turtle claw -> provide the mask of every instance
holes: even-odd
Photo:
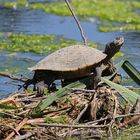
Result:
[[[43,81],[36,83],[34,89],[34,91],[37,91],[37,95],[35,96],[42,96],[44,93],[46,85]]]

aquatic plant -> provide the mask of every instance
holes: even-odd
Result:
[[[5,7],[10,8],[12,7],[15,8],[18,6],[23,6],[27,7],[28,5],[28,1],[26,0],[17,0],[13,2],[6,2],[4,5]]]
[[[88,19],[88,17],[92,17],[94,16],[98,18],[104,22],[105,21],[117,22],[121,22],[125,25],[122,26],[110,24],[110,26],[105,25],[98,29],[101,31],[105,31],[124,30],[140,30],[139,24],[140,22],[139,20],[140,16],[134,10],[134,8],[139,8],[140,6],[140,2],[133,1],[129,1],[109,0],[87,0],[89,1],[83,0],[76,0],[70,4],[72,5],[72,6],[78,16]],[[30,6],[31,9],[37,9],[63,16],[70,16],[71,14],[63,0],[58,2],[55,2],[50,4],[46,3],[31,3]],[[26,4],[26,0],[24,0],[24,4],[20,4],[22,3],[18,1],[15,3],[20,6]],[[13,4],[11,3],[6,3],[5,6],[9,6]]]
[[[96,17],[104,23],[104,22],[109,21],[110,21],[110,26],[107,25],[109,24],[104,24],[104,26],[101,25],[101,28],[99,28],[99,31],[108,32],[106,31],[123,30],[140,30],[140,25],[139,27],[140,19],[139,21],[140,17],[139,15],[135,10],[135,8],[139,8],[140,6],[140,2],[138,1],[131,1],[125,0],[127,1],[113,0],[87,0],[74,0],[71,4],[77,15],[83,18],[89,19],[87,18],[90,17]],[[33,3],[29,3],[25,0],[23,1],[17,0],[19,1],[13,2],[4,3],[6,7],[14,7],[15,2],[16,3],[17,6],[25,6],[28,4],[31,9],[37,9],[42,10],[48,13],[53,13],[62,16],[70,16],[71,14],[66,5],[64,2],[65,1],[61,1],[50,3],[37,3],[39,2]],[[124,24],[120,26],[117,24],[114,25],[112,22],[121,23],[123,23]]]
[[[48,52],[51,52],[57,50],[57,49],[65,47],[71,45],[78,44],[82,44],[79,42],[77,42],[73,40],[64,39],[64,38],[60,36],[50,35],[39,35],[33,34],[35,35],[18,34],[11,34],[11,35],[7,37],[8,38],[4,40],[0,40],[0,50],[5,50],[17,52],[31,52],[40,54]],[[96,46],[95,43],[90,43],[90,46]]]

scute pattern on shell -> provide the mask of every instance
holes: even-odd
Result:
[[[40,61],[34,66],[28,69],[33,71],[38,70],[44,70],[61,71],[75,71],[79,69],[82,69],[87,67],[98,63],[104,59],[107,55],[102,52],[99,50],[98,49],[86,46],[78,45],[72,45],[74,46],[69,46],[61,49],[49,55]]]

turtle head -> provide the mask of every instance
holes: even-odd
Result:
[[[120,36],[121,37],[117,37],[111,42],[106,44],[106,47],[104,53],[106,53],[109,58],[111,58],[118,52],[119,52],[120,49],[124,42],[124,37]]]

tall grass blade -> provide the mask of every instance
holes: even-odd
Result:
[[[101,78],[103,82],[104,82],[119,92],[124,99],[128,99],[126,100],[129,101],[130,104],[133,105],[135,104],[137,99],[140,95],[139,95],[134,92],[123,86],[112,82],[106,78],[104,77]]]
[[[140,85],[140,73],[130,62],[126,60],[125,62],[124,60],[124,64],[123,62],[122,67],[129,76],[139,85]]]

